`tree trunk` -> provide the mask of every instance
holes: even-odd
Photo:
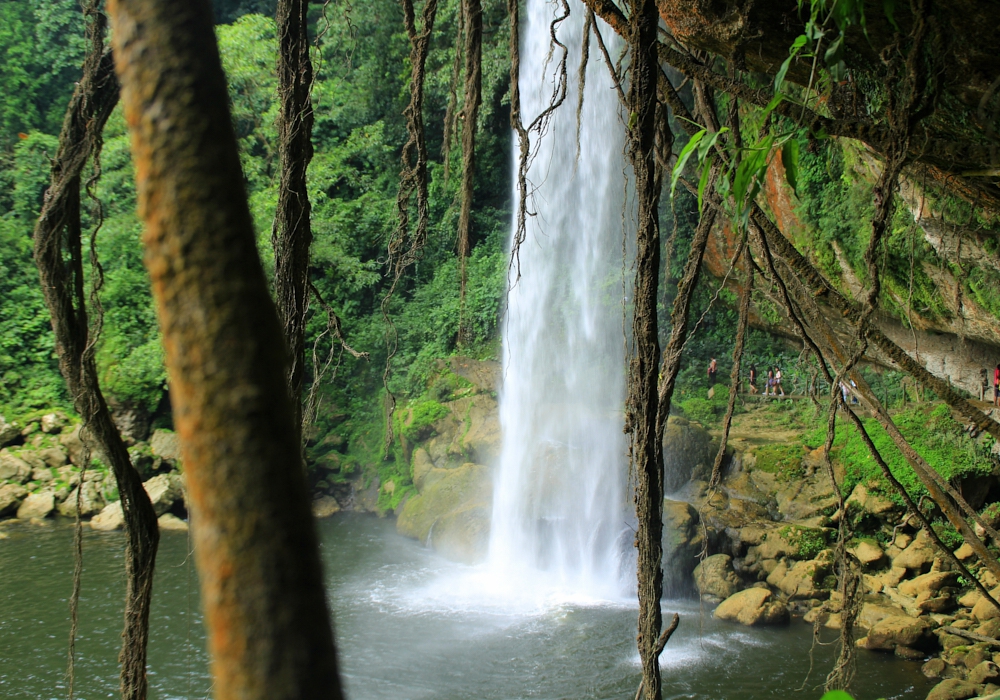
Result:
[[[642,691],[648,700],[660,700],[662,696],[660,671],[656,646],[662,623],[660,600],[662,593],[662,536],[663,456],[657,427],[659,400],[657,385],[660,355],[656,306],[660,268],[660,235],[658,223],[659,188],[655,161],[657,62],[655,49],[658,18],[653,0],[633,0],[628,39],[631,53],[630,84],[627,100],[629,113],[628,153],[634,174],[638,214],[633,330],[634,353],[629,364],[627,427],[631,434],[630,452],[635,483],[635,499],[638,528],[636,536],[639,611],[637,640],[642,668]]]
[[[274,291],[289,353],[287,382],[297,423],[301,424],[301,401],[305,360],[304,337],[308,302],[309,254],[312,237],[310,217],[311,209],[307,186],[307,170],[313,154],[312,142],[313,112],[310,93],[313,77],[307,28],[308,0],[279,0],[276,13],[279,41],[278,66],[280,109],[278,120],[280,176],[277,206],[272,234],[275,259]]]
[[[194,524],[193,531],[217,698],[228,700],[298,700],[342,697],[316,534],[300,457],[299,431],[287,385],[288,360],[280,323],[258,255],[208,0],[110,0],[116,61],[132,143],[148,267],[164,340],[175,420],[181,443]]]
[[[90,33],[91,48],[84,65],[84,75],[73,93],[61,131],[58,150],[51,169],[51,183],[34,233],[35,255],[45,300],[51,315],[60,369],[83,423],[85,439],[106,457],[118,484],[124,518],[126,587],[125,616],[121,655],[121,690],[124,700],[144,700],[147,692],[146,663],[149,612],[159,532],[156,515],[100,389],[86,307],[80,215],[81,172],[100,140],[102,129],[118,100],[118,83],[114,76],[112,55],[102,50],[106,18],[96,13]],[[69,253],[68,265],[65,256],[64,241]]]

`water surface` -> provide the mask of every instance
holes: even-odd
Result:
[[[538,592],[487,579],[487,572],[446,562],[413,542],[395,535],[393,522],[359,515],[343,515],[321,522],[323,549],[343,672],[350,700],[465,699],[632,699],[640,677],[634,645],[636,609],[631,602],[576,599],[554,585]],[[0,697],[12,700],[64,698],[68,617],[66,603],[71,584],[71,527],[56,524],[48,528],[7,526],[8,539],[0,540]],[[832,646],[816,649],[814,674],[801,692],[809,665],[810,627],[799,621],[780,629],[745,629],[715,621],[693,601],[671,601],[663,607],[681,612],[682,624],[663,655],[665,697],[698,699],[819,698],[816,686],[831,665]],[[150,699],[193,700],[211,696],[194,568],[184,533],[163,534],[153,606],[150,648]],[[77,674],[77,697],[86,700],[116,696],[123,592],[121,533],[86,533]],[[861,700],[888,698],[923,700],[930,687],[919,675],[919,664],[861,650],[856,695]]]

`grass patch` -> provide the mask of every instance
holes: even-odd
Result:
[[[755,450],[756,464],[756,469],[777,475],[783,479],[801,478],[805,473],[801,463],[804,456],[802,445],[795,443],[780,443],[761,446]]]

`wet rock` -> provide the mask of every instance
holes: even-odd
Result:
[[[143,486],[149,497],[157,516],[161,515],[171,509],[178,501],[183,499],[183,480],[178,474],[162,474],[145,482]]]
[[[160,530],[165,531],[173,531],[186,532],[189,528],[188,523],[174,515],[170,513],[165,513],[158,518],[158,525]]]
[[[665,500],[663,508],[664,526],[662,539],[666,594],[682,593],[684,588],[689,589],[692,574],[698,562],[698,558],[703,548],[704,538],[698,513],[691,504],[681,501]]]
[[[892,564],[894,568],[902,568],[912,571],[928,571],[934,560],[936,555],[935,547],[926,532],[921,530],[913,541],[897,556],[893,560]]]
[[[779,568],[768,577],[768,583],[775,586],[791,599],[814,599],[826,597],[830,592],[823,589],[822,585],[823,579],[831,573],[830,562],[825,558],[816,560],[797,562],[782,576],[778,576]]]
[[[336,499],[328,495],[325,495],[313,501],[312,506],[312,510],[314,517],[320,519],[329,517],[341,511],[341,508]]]
[[[955,678],[945,680],[934,687],[928,695],[926,700],[966,700],[978,696],[978,686],[972,683]]]
[[[672,416],[668,420],[664,430],[663,449],[665,468],[665,493],[674,493],[692,478],[701,479],[709,478],[716,451],[713,447],[713,440],[710,434],[701,426],[682,417]]]
[[[102,531],[111,531],[121,529],[124,525],[124,516],[120,500],[107,505],[107,506],[90,520],[90,527],[95,530]]]
[[[939,658],[933,658],[924,663],[921,668],[921,671],[924,676],[932,680],[940,678],[945,672],[946,666],[945,662]]]
[[[791,541],[791,538],[781,532],[787,528],[783,528],[780,530],[772,530],[767,533],[763,542],[758,546],[757,550],[761,559],[778,559],[786,557],[794,557],[798,555],[798,544]]]
[[[858,622],[859,626],[870,629],[883,619],[890,617],[895,617],[903,614],[902,610],[893,606],[869,602],[865,602],[858,617]]]
[[[7,448],[0,449],[0,481],[10,481],[19,484],[25,483],[30,479],[33,469],[27,462],[12,453]]]
[[[782,602],[773,598],[773,594],[767,588],[751,588],[734,594],[721,603],[714,611],[714,616],[719,619],[738,622],[747,626],[783,624],[789,622],[789,613],[786,605]]]
[[[725,554],[717,554],[707,558],[696,567],[693,573],[695,585],[702,597],[712,602],[719,602],[731,597],[739,590],[741,581],[732,567],[732,557]]]
[[[427,476],[435,467],[434,463],[425,449],[418,447],[413,451],[412,466],[412,476],[413,482],[418,491],[423,490],[425,480]]]
[[[492,499],[492,482],[488,466],[467,463],[455,469],[434,469],[426,476],[424,490],[407,501],[397,518],[397,531],[401,534],[421,541],[444,553],[444,549],[462,554],[464,561],[473,561],[485,555],[485,546],[488,542],[489,517]]]
[[[8,484],[0,486],[0,517],[4,517],[15,514],[22,501],[28,494],[27,490],[17,484]]]
[[[918,647],[923,646],[926,642],[930,628],[929,623],[921,619],[902,616],[886,617],[877,623],[868,632],[866,649],[894,650],[896,646]]]
[[[161,429],[154,431],[150,441],[150,448],[153,455],[162,459],[176,463],[180,460],[181,456],[179,436],[172,431]]]
[[[68,431],[64,430],[59,437],[59,442],[67,452],[71,462],[78,467],[83,466],[84,455],[86,454],[86,449],[84,444],[80,437],[81,426],[77,425],[73,429]]]
[[[894,651],[895,656],[907,660],[922,660],[927,657],[927,653],[913,648],[901,645],[897,645]]]
[[[18,519],[24,520],[39,519],[48,517],[55,509],[55,503],[54,494],[50,491],[44,491],[28,495],[21,504],[18,509],[17,514]]]

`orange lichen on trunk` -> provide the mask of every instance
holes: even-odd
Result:
[[[181,440],[217,699],[269,700],[342,697],[315,530],[300,455],[297,424],[286,382],[288,359],[282,331],[258,254],[213,26],[211,4],[205,0],[110,0],[116,61],[136,167],[140,215],[144,221],[146,257],[163,334],[175,422]]]

